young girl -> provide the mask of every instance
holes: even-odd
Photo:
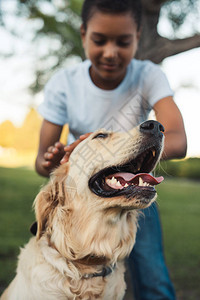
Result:
[[[82,17],[81,36],[85,52],[88,60],[69,68],[60,71],[49,81],[45,88],[45,99],[39,110],[44,119],[41,127],[39,151],[36,161],[36,171],[43,176],[49,176],[50,172],[59,164],[65,162],[76,145],[88,135],[88,133],[102,127],[114,130],[129,130],[148,118],[149,113],[153,108],[157,120],[165,126],[165,144],[163,158],[167,159],[184,157],[186,152],[186,137],[182,118],[179,110],[173,100],[172,93],[166,78],[158,66],[148,61],[140,61],[133,59],[137,50],[141,28],[141,1],[127,0],[85,0],[82,9]],[[145,216],[140,219],[136,243],[129,259],[129,264],[133,277],[133,285],[136,299],[148,300],[165,299],[175,299],[174,290],[169,278],[162,251],[161,232],[157,207],[154,205],[144,212]],[[67,122],[69,126],[68,146],[64,147],[59,141],[62,129]]]

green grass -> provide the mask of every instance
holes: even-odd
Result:
[[[161,214],[161,218],[163,226],[164,243],[166,260],[170,269],[170,273],[176,288],[179,299],[191,300],[200,299],[200,289],[199,285],[200,279],[200,274],[199,270],[200,266],[200,210],[200,186],[199,182],[190,181],[185,179],[178,179],[174,178],[159,186],[158,191],[159,196],[157,201],[159,205]]]
[[[40,187],[46,180],[40,177],[34,172],[31,170],[19,168],[13,169],[0,168],[0,292],[8,283],[13,278],[16,265],[16,261],[19,251],[19,247],[24,245],[24,243],[30,238],[29,228],[34,219],[34,214],[32,209],[32,205],[34,198],[38,192]]]
[[[178,300],[193,300],[200,299],[200,274],[199,270],[200,264],[200,239],[199,235],[200,221],[200,183],[183,179],[167,179],[157,188],[159,196],[157,200],[160,210],[163,227],[163,234],[166,260],[178,295]],[[30,237],[29,228],[34,219],[34,214],[32,210],[32,203],[41,186],[47,181],[38,176],[34,171],[20,168],[12,169],[0,168],[0,293],[8,284],[15,274],[16,262],[20,247],[26,243]]]

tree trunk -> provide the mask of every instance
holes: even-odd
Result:
[[[138,51],[136,57],[143,60],[148,59],[156,63],[160,63],[165,58],[200,46],[200,34],[195,34],[194,36],[183,39],[179,39],[171,40],[163,37],[158,34],[157,30],[157,26],[159,18],[161,6],[167,1],[165,0],[143,0],[143,10],[142,31]]]

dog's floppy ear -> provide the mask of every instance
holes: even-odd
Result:
[[[37,196],[34,202],[35,211],[37,223],[37,234],[36,236],[38,240],[41,237],[47,226],[49,221],[50,221],[54,214],[55,208],[59,205],[63,206],[66,202],[65,183],[65,179],[67,176],[68,168],[68,164],[66,164],[61,166],[54,172],[50,178],[49,183],[43,188],[42,189]]]

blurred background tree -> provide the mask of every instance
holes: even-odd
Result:
[[[38,53],[37,63],[35,67],[35,80],[31,87],[33,92],[37,92],[41,90],[48,79],[56,69],[64,66],[69,58],[78,57],[85,60],[84,52],[81,43],[79,31],[81,22],[80,15],[83,0],[17,0],[17,7],[14,13],[20,18],[27,18],[32,24],[32,41],[33,45],[39,45],[40,53]],[[138,51],[137,58],[144,59],[149,59],[156,63],[161,63],[164,58],[192,49],[196,47],[200,47],[200,29],[196,26],[200,11],[200,0],[142,0],[143,6],[143,15],[142,34]],[[7,26],[5,19],[7,13],[2,11],[0,16],[2,26]],[[161,34],[157,27],[162,18],[163,29]],[[13,30],[13,34],[18,34],[17,30]],[[26,28],[24,28],[24,34],[26,34]]]

